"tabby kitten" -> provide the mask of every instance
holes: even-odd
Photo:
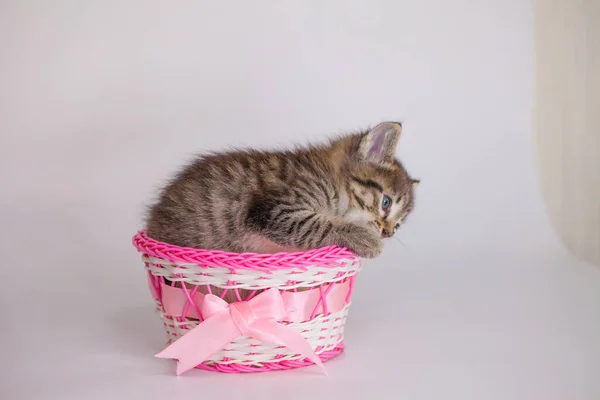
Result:
[[[411,179],[402,165],[394,156],[401,133],[401,123],[385,122],[366,132],[339,137],[324,145],[315,145],[295,150],[269,152],[248,150],[202,156],[182,170],[162,192],[157,203],[150,208],[147,220],[147,234],[154,239],[179,246],[235,252],[249,252],[272,253],[282,251],[300,251],[331,245],[345,247],[362,257],[372,258],[382,253],[383,239],[393,235],[414,207],[413,189],[419,181]]]

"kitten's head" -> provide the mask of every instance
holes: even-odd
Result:
[[[391,237],[398,229],[412,210],[414,205],[414,197],[413,192],[419,181],[411,178],[403,166],[395,157],[396,147],[402,131],[401,123],[391,122],[383,122],[368,132],[360,135],[353,149],[352,162],[350,169],[350,182],[349,186],[350,206],[346,215],[349,219],[366,221],[375,223],[381,231],[382,237]]]

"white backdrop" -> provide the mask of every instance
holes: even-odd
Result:
[[[543,211],[532,154],[533,17],[529,1],[317,1],[291,2],[32,1],[6,1],[0,4],[0,188],[2,307],[0,397],[4,399],[122,399],[196,398],[200,396],[322,398],[333,396],[426,399],[597,399],[600,395],[600,271],[571,258],[558,242]],[[399,152],[411,174],[422,180],[413,217],[399,235],[403,245],[391,240],[382,257],[367,263],[359,281],[347,329],[345,354],[327,363],[329,377],[322,377],[314,367],[281,373],[233,376],[195,371],[175,379],[173,363],[151,357],[164,346],[162,330],[147,290],[143,266],[129,239],[141,225],[142,210],[161,183],[196,151],[237,146],[277,147],[326,138],[326,134],[365,127],[386,119],[405,121]]]

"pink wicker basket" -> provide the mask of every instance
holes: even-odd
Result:
[[[222,317],[228,319],[230,313],[237,327],[248,323],[236,320],[235,310],[242,310],[265,293],[274,293],[285,311],[282,318],[269,318],[281,329],[310,346],[312,358],[293,350],[276,340],[260,340],[264,336],[248,335],[241,329],[233,339],[207,352],[199,363],[189,364],[201,369],[223,372],[255,372],[296,368],[326,361],[343,351],[344,328],[352,295],[355,277],[361,268],[361,259],[346,249],[334,246],[298,253],[262,254],[246,253],[242,254],[183,248],[156,241],[141,231],[133,237],[133,244],[141,254],[148,275],[150,291],[156,303],[167,337],[167,345],[173,347],[184,341],[191,342],[194,335],[200,337],[213,321],[205,315],[209,297],[224,304],[231,311]],[[200,338],[185,350],[193,353],[197,347],[206,346],[221,334]],[[222,299],[226,297],[236,299],[227,305]],[[214,296],[215,288],[219,288],[219,299]]]

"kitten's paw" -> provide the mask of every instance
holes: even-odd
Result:
[[[379,233],[379,231],[371,227],[367,227],[360,225],[350,225],[344,227],[339,234],[339,245],[347,248],[360,257],[365,258],[374,258],[381,254],[383,247],[383,241]]]

